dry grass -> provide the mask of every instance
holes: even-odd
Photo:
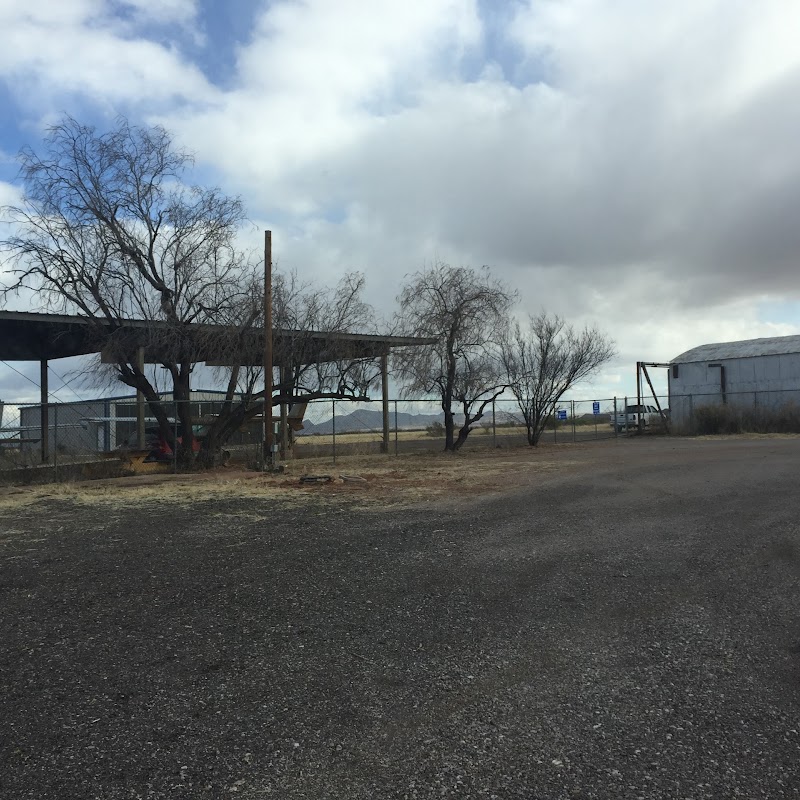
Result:
[[[465,454],[410,454],[406,456],[347,456],[338,458],[336,464],[329,458],[304,459],[288,463],[283,473],[265,474],[233,468],[188,475],[146,475],[123,478],[20,488],[0,488],[0,509],[5,510],[50,500],[64,500],[95,506],[121,507],[149,503],[168,503],[181,507],[208,500],[256,499],[291,505],[302,505],[310,495],[335,502],[346,501],[364,506],[400,506],[467,495],[492,493],[523,484],[533,477],[568,469],[581,462],[576,451],[570,450],[569,457],[557,448],[520,448],[515,450],[472,452]],[[333,482],[307,485],[299,482],[302,475],[330,475]],[[355,475],[365,478],[363,482],[342,481],[341,475]],[[244,507],[241,514],[253,514]]]
[[[433,437],[420,430],[400,430],[396,434],[393,430],[390,435],[390,441],[411,442],[425,442],[430,443],[431,447],[441,446],[444,437]],[[337,432],[335,438],[337,444],[373,443],[382,441],[382,432],[377,430],[365,432]],[[295,441],[295,447],[309,447],[317,445],[333,445],[334,436],[329,434],[321,435],[314,435],[298,436]],[[525,435],[526,431],[525,427],[513,427],[503,426],[496,429],[496,438]],[[478,425],[470,436],[491,436],[491,429]]]

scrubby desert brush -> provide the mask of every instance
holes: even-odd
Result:
[[[694,410],[692,417],[692,427],[695,434],[704,435],[735,434],[742,433],[800,433],[800,407],[793,402],[774,408],[759,407],[753,408],[742,408],[734,405],[722,404],[703,406]]]

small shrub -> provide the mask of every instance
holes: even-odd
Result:
[[[438,421],[433,421],[430,425],[426,426],[425,430],[427,436],[432,437],[439,438],[445,436],[445,429],[443,424]]]
[[[730,405],[702,406],[696,409],[692,417],[694,432],[703,435],[709,435],[731,433],[800,433],[800,407],[795,403],[787,403],[776,408],[742,408]]]
[[[793,403],[788,403],[776,409],[765,411],[766,419],[766,424],[770,427],[768,432],[783,433],[800,433],[800,407]]]
[[[800,408],[792,402],[775,408],[761,407],[751,407],[743,408],[732,405],[720,405],[704,406],[696,409],[693,414],[693,425],[695,433],[702,435],[748,433],[800,433]]]
[[[742,430],[740,416],[729,405],[708,405],[695,409],[693,415],[694,431],[700,435],[712,435],[740,433]]]

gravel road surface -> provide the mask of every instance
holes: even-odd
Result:
[[[364,508],[357,496],[331,504],[322,485],[305,491],[302,504],[236,497],[193,502],[87,503],[56,496],[0,510],[0,798],[7,800],[177,798],[670,798],[800,798],[800,439],[640,440],[575,446],[567,467],[520,481],[501,494],[460,493],[444,503]]]

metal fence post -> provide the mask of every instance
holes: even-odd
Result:
[[[58,413],[59,408],[57,404],[53,406],[54,415],[53,434],[54,438],[53,449],[54,482],[58,480],[58,445],[59,441],[58,432],[59,428]]]
[[[333,463],[336,464],[336,419],[335,415],[336,405],[336,401],[332,399],[332,449]]]
[[[398,442],[399,438],[398,419],[398,409],[397,400],[394,400],[394,424],[395,456],[399,455],[398,454]]]
[[[628,405],[628,397],[625,395],[624,402],[623,412],[624,416],[624,422],[625,434],[628,435],[628,411],[627,413]]]
[[[496,398],[492,400],[492,421],[493,443],[493,448],[496,449],[497,447],[496,417]]]
[[[617,413],[618,415],[617,406],[617,398],[618,397],[614,396],[613,401],[613,429],[615,438],[618,438]]]
[[[575,409],[575,401],[571,399],[571,416],[572,424],[573,444],[576,440],[576,432]]]
[[[173,474],[177,474],[178,468],[178,422],[177,403],[173,400],[174,435],[173,452]]]

